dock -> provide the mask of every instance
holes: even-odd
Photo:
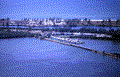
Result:
[[[64,38],[52,36],[51,37],[62,41],[66,41],[70,43],[80,44],[84,44],[86,42],[79,41],[77,38],[76,40],[74,39],[75,40],[68,38]]]
[[[61,44],[68,45],[66,46],[71,46],[83,49],[91,51],[95,53],[101,54],[102,55],[111,57],[117,59],[119,59],[120,55],[120,54],[116,55],[113,53],[109,53],[104,51],[100,51],[92,49],[85,47],[74,44],[67,43],[55,40],[47,38],[43,38],[46,40],[54,42]]]

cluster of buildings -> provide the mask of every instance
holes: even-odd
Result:
[[[8,18],[6,19],[0,19],[0,25],[2,26],[3,24],[3,26],[7,24],[8,21],[9,23],[9,25],[18,25],[33,26],[84,26],[82,25],[89,26],[120,26],[120,20],[113,20],[107,19],[109,20],[91,20],[89,19],[88,21],[86,17],[84,20],[78,19],[66,19],[56,18],[42,19],[29,19],[25,18],[24,20],[11,20]]]
[[[55,26],[56,25],[61,26],[66,25],[65,20],[63,19],[51,19],[53,18],[47,19],[39,19],[41,20],[35,19],[29,19],[25,18],[24,20],[9,20],[9,25],[19,25],[32,26]],[[0,19],[0,25],[6,25],[8,21],[7,19]]]

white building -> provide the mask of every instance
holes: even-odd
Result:
[[[62,25],[60,26],[65,25],[67,24],[65,22],[64,19],[61,19],[60,22],[57,22],[57,20],[53,21],[55,22],[55,25],[60,25],[58,26]]]
[[[47,20],[45,18],[42,24],[45,25],[53,25],[53,22],[51,20]]]
[[[38,26],[36,22],[31,20],[29,20],[29,26]]]

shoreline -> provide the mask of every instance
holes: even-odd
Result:
[[[15,38],[28,37],[34,37],[34,34],[33,34],[29,32],[13,32],[9,31],[11,32],[4,31],[2,32],[0,32],[0,39],[4,39]]]
[[[22,31],[16,32],[18,31],[15,32],[11,31],[9,32],[5,31],[1,31],[0,34],[0,39],[5,39],[16,38],[20,38],[24,37],[22,38],[27,37],[35,37],[35,35],[39,35],[37,33],[23,32]],[[71,38],[77,38],[90,39],[104,40],[116,41],[120,42],[119,38],[117,39],[112,37],[108,38],[110,37],[97,37],[91,36],[93,37],[85,36],[73,35],[69,35],[66,37]],[[62,34],[57,35],[56,33],[56,35],[52,34],[54,36],[62,36],[60,35],[65,36],[67,36]]]

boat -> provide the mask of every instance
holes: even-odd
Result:
[[[77,39],[71,40],[73,39],[69,39],[69,42],[77,44],[84,44],[85,42],[80,41]]]

